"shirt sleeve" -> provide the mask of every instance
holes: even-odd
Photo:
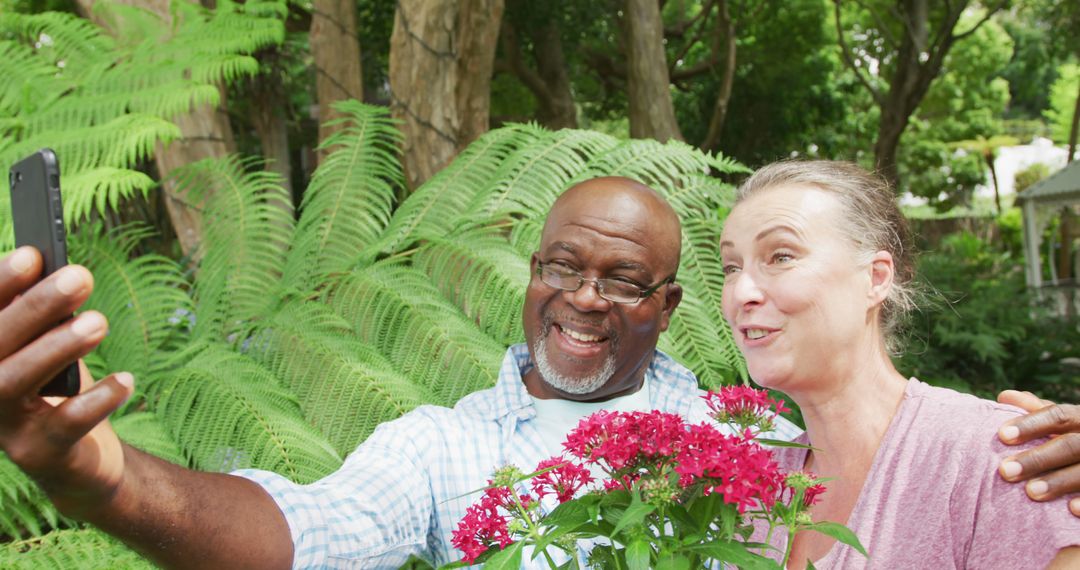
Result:
[[[974,441],[968,469],[971,479],[970,491],[965,491],[963,486],[957,486],[955,493],[969,493],[969,499],[973,499],[971,515],[974,519],[967,558],[967,568],[1044,568],[1061,549],[1080,544],[1080,520],[1069,513],[1066,497],[1047,502],[1035,502],[1028,498],[1023,484],[1006,483],[998,474],[997,468],[1000,461],[1021,451],[1021,446],[1005,446],[996,437],[997,428],[1010,415],[990,414],[983,429],[978,431],[986,436],[980,441]],[[1024,448],[1035,446],[1046,440],[1039,440],[1025,445]]]
[[[357,567],[375,569],[397,569],[413,554],[422,555],[427,547],[427,536],[431,523],[433,504],[424,455],[427,442],[425,436],[430,430],[415,413],[381,426],[347,459],[339,470],[325,478],[309,485],[298,485],[275,473],[256,470],[243,470],[232,473],[258,483],[271,495],[287,520],[294,546],[293,568],[320,568]]]

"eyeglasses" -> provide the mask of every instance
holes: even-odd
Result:
[[[676,276],[672,275],[656,284],[646,288],[623,280],[609,278],[591,279],[584,278],[580,272],[564,267],[555,266],[538,262],[536,272],[544,283],[554,288],[571,292],[579,290],[585,282],[593,282],[596,286],[598,295],[602,298],[615,303],[632,304],[650,296],[662,286],[674,282]]]

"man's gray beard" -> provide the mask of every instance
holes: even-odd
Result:
[[[611,378],[615,371],[615,358],[613,353],[609,354],[605,360],[601,369],[595,374],[582,378],[574,378],[563,375],[555,371],[547,357],[546,350],[546,345],[548,337],[549,326],[542,335],[535,341],[533,349],[537,369],[542,379],[553,387],[565,393],[578,395],[592,393],[606,384]]]

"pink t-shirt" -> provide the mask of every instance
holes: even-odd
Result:
[[[837,542],[827,555],[813,564],[818,568],[1005,569],[1043,569],[1061,548],[1080,544],[1080,520],[1069,513],[1065,497],[1041,504],[1027,499],[1023,485],[1006,483],[996,472],[1000,460],[1019,451],[1000,442],[996,432],[1004,421],[1022,414],[1021,410],[910,379],[903,400],[882,441],[863,488],[846,526],[854,531],[870,555],[869,560],[850,547]],[[806,449],[776,448],[777,460],[784,470],[800,470],[805,463]],[[784,552],[787,536],[774,536],[771,543]],[[764,541],[766,528],[757,528],[752,540]],[[799,442],[807,443],[805,433]]]

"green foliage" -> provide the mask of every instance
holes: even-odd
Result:
[[[21,570],[37,570],[43,568],[76,568],[90,570],[109,570],[120,568],[135,570],[147,569],[151,570],[156,567],[135,553],[127,549],[117,540],[95,529],[59,530],[41,537],[36,537],[5,544],[0,552],[0,567]]]
[[[1053,140],[1058,143],[1068,143],[1076,102],[1080,92],[1080,64],[1070,63],[1058,67],[1058,77],[1051,86],[1049,108],[1042,113],[1050,125]]]
[[[929,305],[911,319],[906,350],[897,365],[900,370],[928,382],[975,393],[992,399],[998,391],[1008,388],[1030,390],[1048,397],[1074,401],[1080,378],[1069,372],[1062,360],[1080,350],[1080,338],[1076,323],[1046,317],[1033,307],[1024,283],[1022,259],[1007,251],[999,251],[971,234],[962,233],[948,236],[937,251],[923,254],[918,269],[925,286],[932,293]]]
[[[248,54],[264,45],[281,41],[283,27],[277,3],[254,2],[243,5],[221,2],[213,12],[189,3],[174,4],[176,25],[169,28],[157,17],[139,8],[99,2],[94,9],[123,40],[116,42],[94,25],[72,14],[49,12],[40,14],[0,13],[0,82],[0,166],[5,172],[13,163],[41,147],[50,146],[60,155],[65,199],[65,221],[71,228],[95,213],[104,214],[126,198],[147,193],[154,181],[139,170],[140,163],[148,159],[157,145],[180,137],[180,129],[170,120],[193,105],[217,104],[220,98],[215,83],[255,72],[257,64]],[[12,247],[10,212],[6,200],[0,206],[0,252]]]

